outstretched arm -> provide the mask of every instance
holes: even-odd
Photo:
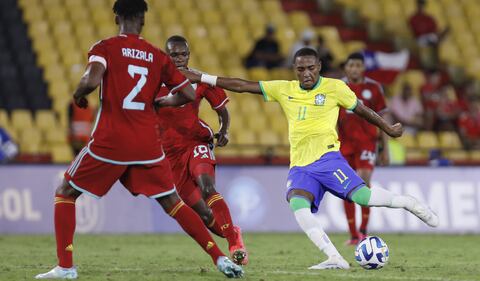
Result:
[[[170,106],[175,107],[183,105],[192,101],[195,100],[195,91],[189,82],[188,85],[187,85],[183,88],[176,94],[165,96],[155,100],[155,105],[158,107],[166,107]]]
[[[353,112],[360,116],[372,124],[378,127],[387,134],[392,137],[400,137],[403,132],[403,128],[400,122],[393,125],[391,125],[374,111],[359,101]]]
[[[86,96],[94,91],[100,84],[106,69],[104,65],[98,62],[93,62],[87,65],[86,70],[79,83],[74,93],[73,97],[76,105],[82,108],[86,108],[88,105],[88,101],[86,98]]]
[[[239,78],[235,78],[219,77],[206,74],[201,74],[186,70],[182,70],[182,72],[191,82],[196,83],[200,82],[208,84],[212,86],[217,86],[221,88],[240,93],[245,92],[255,94],[262,94],[262,91],[260,87],[259,82],[244,80]]]

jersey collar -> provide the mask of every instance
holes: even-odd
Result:
[[[308,90],[309,89],[306,89],[302,88],[301,84],[299,82],[299,86],[301,90],[307,91],[311,91],[317,89],[320,85],[322,80],[322,76],[319,76],[319,78],[317,82],[313,88]]]

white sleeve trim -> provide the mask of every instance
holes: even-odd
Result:
[[[89,61],[88,61],[89,63],[94,62],[98,62],[102,64],[105,68],[106,70],[107,68],[107,63],[106,59],[100,56],[93,55],[89,57]]]
[[[221,101],[223,102],[219,105],[215,107],[212,108],[214,109],[219,109],[220,108],[229,100],[228,97],[223,101]]]

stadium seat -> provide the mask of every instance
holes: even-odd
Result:
[[[66,144],[57,144],[59,145],[55,145],[51,146],[51,154],[53,163],[59,163],[64,164],[69,162],[72,161],[73,157],[73,153],[70,147]]]
[[[464,162],[469,160],[469,154],[467,151],[463,150],[447,150],[446,152],[445,150],[444,156],[448,159],[454,162],[454,164],[460,162]]]
[[[418,146],[414,135],[406,133],[404,133],[401,137],[396,140],[407,149],[419,147]]]
[[[8,115],[6,110],[0,109],[0,127],[9,127],[10,122],[9,119]]]
[[[35,124],[36,128],[37,128],[44,131],[52,130],[58,126],[56,118],[53,112],[49,110],[40,110],[35,113]]]
[[[259,144],[264,145],[280,145],[281,143],[281,141],[279,135],[274,132],[266,130],[263,130],[265,131],[259,133],[259,139],[258,137]]]
[[[424,149],[437,149],[439,146],[437,135],[433,132],[419,132],[417,136],[418,143],[418,147]]]
[[[33,128],[33,120],[30,111],[26,110],[14,110],[11,114],[11,123],[12,127],[16,130],[20,130]]]
[[[44,133],[44,139],[46,143],[49,147],[53,145],[62,144],[67,144],[67,133],[59,128],[54,128],[56,129],[50,129]]]
[[[462,144],[458,135],[456,132],[442,132],[440,133],[439,134],[439,140],[440,148],[449,150],[452,149],[460,149],[462,148]]]

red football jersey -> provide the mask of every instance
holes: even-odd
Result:
[[[213,131],[208,125],[198,117],[201,100],[205,98],[214,110],[222,108],[229,101],[223,89],[217,87],[213,87],[203,83],[193,84],[196,94],[196,99],[192,102],[180,107],[174,107],[162,108],[158,110],[158,118],[160,126],[160,133],[164,147],[168,155],[171,155],[178,152],[182,152],[184,148],[192,144],[199,143],[206,143],[212,141],[213,137]],[[172,92],[166,87],[162,87],[158,93],[158,97],[169,95]]]
[[[338,122],[338,132],[341,143],[348,142],[368,141],[375,142],[377,141],[378,133],[378,128],[354,113],[341,108],[340,110]],[[343,80],[345,81],[352,91],[354,91],[359,101],[379,114],[386,110],[386,105],[382,88],[380,84],[372,79],[366,78],[363,83],[355,84],[350,83],[344,78]]]
[[[146,164],[160,161],[164,156],[158,132],[157,119],[153,103],[156,95],[162,84],[167,85],[174,93],[190,83],[176,68],[170,57],[137,35],[129,34],[121,34],[121,35],[100,41],[94,45],[88,53],[89,63],[96,62],[102,63],[106,69],[100,88],[100,106],[89,146],[89,153],[96,159],[116,164]]]

